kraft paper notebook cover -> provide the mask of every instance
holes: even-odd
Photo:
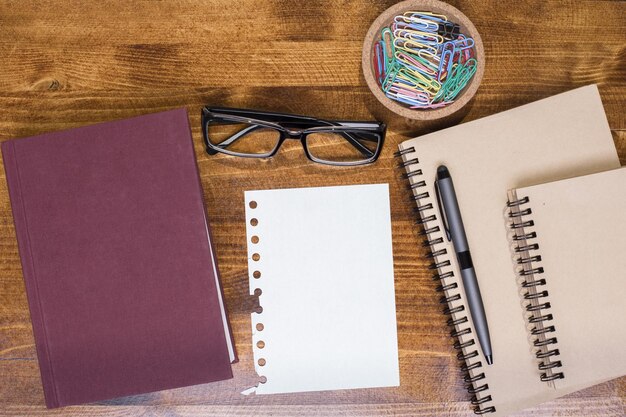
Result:
[[[592,173],[619,167],[619,161],[596,86],[587,86],[495,115],[403,142],[400,146],[400,152],[420,215],[420,219],[429,240],[442,286],[444,301],[448,303],[449,323],[458,339],[455,343],[476,412],[495,411],[500,416],[547,401],[612,377],[604,375],[582,380],[572,377],[550,383],[541,381],[543,370],[539,370],[524,313],[510,247],[510,234],[505,224],[507,193],[510,189]],[[476,341],[452,244],[446,239],[433,185],[439,165],[447,165],[453,180],[487,316],[495,364],[488,366]]]
[[[236,359],[226,317],[208,226],[186,110],[180,109],[130,119],[4,142],[2,151],[45,397],[47,407],[70,405],[231,378],[230,362]]]
[[[536,311],[526,314],[528,320],[550,314],[550,319],[528,326],[535,329],[535,344],[542,345],[534,351],[545,358],[537,360],[550,374],[556,376],[556,386],[583,384],[619,377],[625,374],[624,347],[626,343],[626,286],[623,281],[626,274],[626,223],[624,219],[626,211],[626,169],[621,168],[596,174],[513,190],[509,194],[510,217],[517,228],[513,234],[519,238],[512,247],[516,261],[523,262],[517,267],[519,288],[527,306],[537,306]],[[543,355],[552,352],[553,356]]]
[[[251,319],[255,369],[263,382],[243,393],[263,394],[393,386],[399,385],[399,368],[396,323],[389,190],[387,184],[250,191],[245,192],[250,294],[259,294],[260,312],[253,313]]]

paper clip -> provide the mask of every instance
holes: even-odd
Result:
[[[434,53],[437,53],[437,48],[431,45],[411,39],[401,38],[395,38],[393,44],[397,51],[399,49],[412,54],[417,54],[421,50],[430,50]]]
[[[446,16],[429,12],[408,11],[401,15],[395,16],[391,24],[381,30],[381,39],[374,44],[373,62],[375,78],[387,97],[413,108],[434,109],[451,104],[464,90],[476,72],[478,63],[475,58],[475,41],[460,32],[460,26],[448,20]]]
[[[400,70],[400,66],[395,63],[390,64],[392,65],[388,68],[388,71],[383,81],[382,86],[383,91],[387,92],[387,91],[393,82],[394,82],[398,72]]]
[[[454,43],[450,42],[445,42],[441,50],[441,56],[439,65],[438,70],[439,75],[438,78],[439,81],[447,75],[450,71],[452,67],[454,57],[456,50]]]
[[[382,85],[383,78],[384,72],[384,58],[381,43],[380,41],[376,42],[374,47],[373,64],[375,75],[376,80],[381,87]]]
[[[418,18],[423,20],[435,22],[437,25],[437,31],[439,28],[439,24],[442,23],[448,22],[447,16],[443,15],[437,14],[430,12],[406,12],[405,15],[409,14],[413,18]]]
[[[385,60],[385,65],[387,68],[393,60],[395,53],[394,37],[392,31],[388,28],[384,28],[381,32],[381,36],[383,44],[383,48]]]
[[[428,62],[423,60],[418,57],[409,55],[399,51],[396,55],[396,59],[400,64],[409,69],[420,72],[428,76],[432,76],[436,75],[437,71],[436,67],[431,66]]]

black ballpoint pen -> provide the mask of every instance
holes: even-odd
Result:
[[[487,320],[475,271],[473,265],[457,199],[450,173],[445,166],[439,166],[437,170],[437,177],[435,184],[438,202],[444,223],[448,241],[452,241],[457,258],[469,309],[480,345],[486,360],[489,365],[493,364],[493,356]]]

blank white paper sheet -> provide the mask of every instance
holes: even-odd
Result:
[[[399,372],[389,194],[388,184],[252,191],[245,193],[250,294],[262,291],[259,299],[262,312],[252,314],[253,354],[257,373],[265,381],[250,391],[262,394],[399,386]]]

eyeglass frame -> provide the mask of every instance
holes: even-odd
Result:
[[[270,158],[276,154],[286,139],[300,139],[306,158],[313,162],[334,166],[354,166],[370,164],[376,161],[380,155],[384,142],[386,130],[386,125],[381,122],[371,122],[327,120],[300,115],[244,109],[212,107],[203,107],[201,117],[203,138],[207,154],[212,155],[222,153],[233,156],[252,158]],[[309,152],[306,140],[308,135],[314,133],[340,133],[360,132],[376,135],[378,139],[376,150],[369,158],[357,161],[330,161],[317,158]],[[250,128],[246,128],[222,142],[238,138],[246,134],[257,126],[273,129],[277,131],[280,135],[274,148],[269,152],[257,154],[239,153],[212,144],[208,135],[208,129],[210,121],[221,121],[250,124]],[[280,124],[293,125],[313,126],[304,129],[294,130]],[[359,143],[355,143],[341,134],[356,148],[362,147],[368,152],[372,152]]]

